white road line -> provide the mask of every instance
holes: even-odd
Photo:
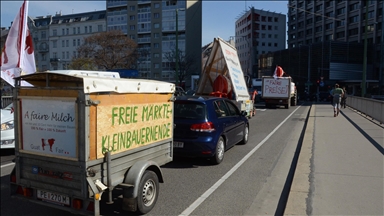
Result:
[[[1,169],[9,166],[12,166],[16,163],[11,163],[3,165],[0,167]]]
[[[200,204],[204,202],[204,200],[210,196],[221,184],[225,182],[225,180],[231,176],[236,170],[264,144],[281,126],[302,106],[299,106],[285,119],[266,137],[253,149],[241,160],[232,168],[220,179],[210,188],[205,192],[196,200],[186,209],[178,216],[187,216],[191,214]]]

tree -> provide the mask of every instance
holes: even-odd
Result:
[[[172,63],[172,67],[174,70],[174,75],[176,82],[176,84],[180,84],[184,81],[187,76],[188,75],[192,75],[194,70],[195,72],[196,70],[196,63],[195,59],[196,58],[191,55],[189,55],[184,52],[180,50],[178,52],[178,70],[176,75],[176,52],[177,51],[173,50],[171,51],[164,54],[164,55],[167,60]]]
[[[105,32],[97,33],[86,38],[83,44],[77,49],[78,55],[74,58],[70,65],[70,68],[75,69],[85,69],[90,70],[101,69],[106,70],[127,68],[126,69],[132,68],[136,63],[138,57],[137,44],[132,40],[127,37],[122,31],[118,30],[114,30]]]

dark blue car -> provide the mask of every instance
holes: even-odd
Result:
[[[246,112],[241,112],[234,102],[228,99],[224,98],[201,96],[184,96],[182,97],[177,97],[174,103],[174,142],[173,144],[175,156],[190,157],[202,157],[209,158],[213,164],[217,164],[221,163],[224,157],[224,152],[238,143],[244,144],[248,142],[249,130],[249,124]]]

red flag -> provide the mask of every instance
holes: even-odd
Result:
[[[15,18],[9,31],[5,44],[3,51],[2,51],[0,64],[1,68],[1,78],[8,82],[10,85],[14,86],[14,82],[13,78],[17,77],[21,75],[30,74],[36,72],[36,67],[35,62],[34,51],[32,41],[32,37],[28,28],[27,22],[28,2],[29,1],[25,0],[22,5],[18,14]],[[29,83],[23,82],[23,85],[30,85]]]
[[[276,66],[273,77],[276,79],[277,78],[282,77],[285,72],[283,70],[280,66]]]

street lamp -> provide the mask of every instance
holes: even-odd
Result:
[[[176,58],[175,63],[176,64],[175,67],[175,72],[176,76],[175,77],[176,81],[175,82],[176,86],[178,85],[179,75],[178,76],[179,62],[179,57],[178,40],[178,11],[185,11],[185,9],[176,9],[176,39],[176,47],[175,45],[176,49],[175,58]]]

